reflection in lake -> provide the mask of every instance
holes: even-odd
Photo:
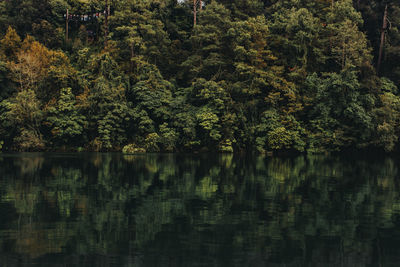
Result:
[[[252,156],[225,155],[149,155],[92,154],[2,154],[0,158],[0,266],[251,266],[397,266],[400,261],[400,198],[398,159],[378,157],[373,158],[349,156],[301,156],[293,158],[271,158]]]

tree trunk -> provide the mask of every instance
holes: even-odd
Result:
[[[388,8],[386,3],[383,20],[383,25],[381,31],[380,47],[379,51],[379,55],[377,65],[377,71],[379,75],[380,71],[382,61],[384,45],[385,41],[385,37],[387,26],[387,18]]]
[[[107,46],[108,32],[108,23],[109,9],[108,0],[105,0],[105,31],[104,40],[104,44],[105,48]]]
[[[66,41],[65,39],[67,45],[68,42],[69,34],[69,11],[67,7],[66,14]]]
[[[342,55],[342,60],[341,64],[342,66],[342,70],[344,69],[346,61],[346,42],[347,41],[343,40]]]
[[[194,26],[196,26],[197,22],[197,0],[193,0],[193,6],[194,22]]]

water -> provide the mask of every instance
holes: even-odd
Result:
[[[0,266],[97,266],[318,266],[400,266],[400,200],[399,159],[387,157],[333,156],[303,156],[292,158],[273,158],[231,155],[135,155],[126,156],[119,154],[1,154],[0,159]]]

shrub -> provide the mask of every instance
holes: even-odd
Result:
[[[122,150],[123,153],[128,154],[142,153],[146,153],[146,149],[139,147],[135,144],[129,144],[125,146],[124,146]]]

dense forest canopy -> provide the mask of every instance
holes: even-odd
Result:
[[[398,149],[400,130],[400,98],[398,88],[400,84],[400,2],[371,0],[186,0],[5,0],[0,2],[0,148],[13,151],[72,150],[141,152],[176,151],[214,151],[227,152],[247,150],[268,151],[282,150],[315,152],[370,148],[391,151]]]

